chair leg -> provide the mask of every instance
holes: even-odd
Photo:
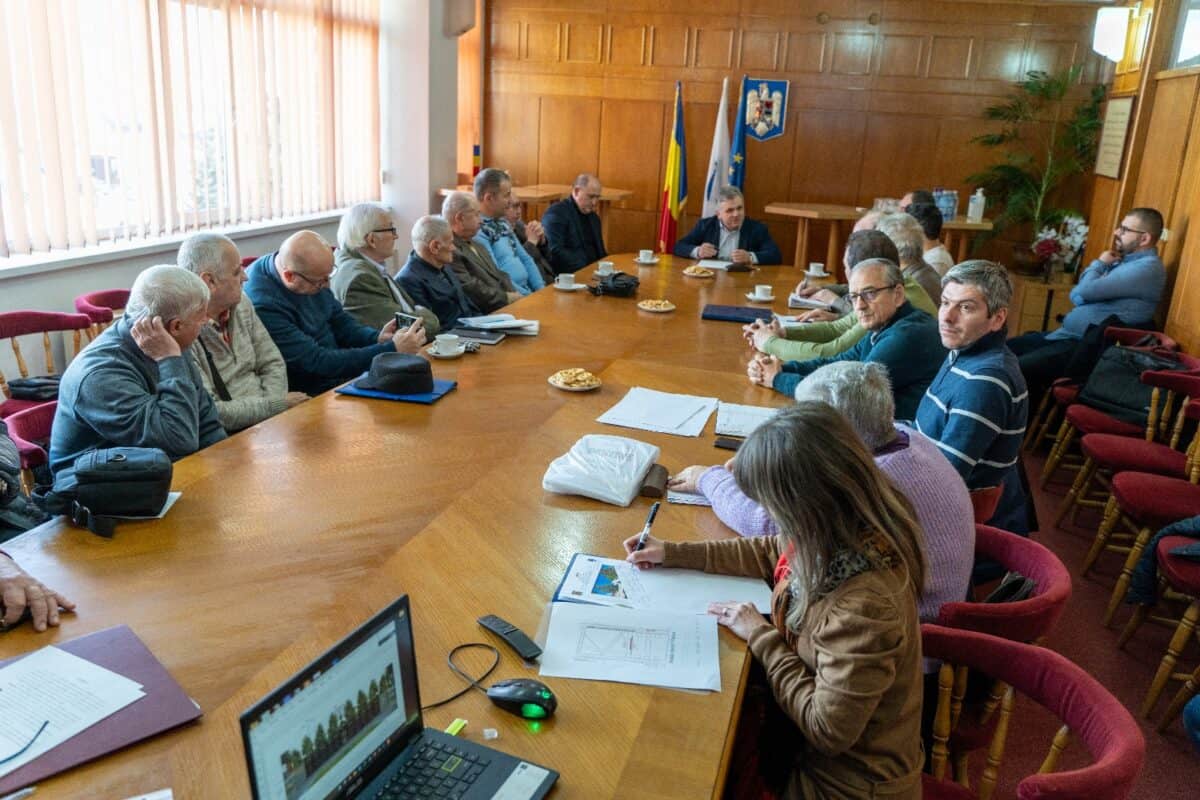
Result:
[[[1023,449],[1027,451],[1034,449],[1037,444],[1041,430],[1045,427],[1047,420],[1043,415],[1049,413],[1047,407],[1050,403],[1053,396],[1053,388],[1047,388],[1043,395],[1036,412],[1031,418],[1031,422],[1023,444]]]
[[[1112,620],[1128,589],[1133,570],[1151,536],[1151,528],[1143,527],[1139,531],[1127,557],[1110,599],[1105,615],[1103,623],[1105,627],[1111,627]]]
[[[1082,567],[1081,576],[1086,576],[1105,547],[1120,518],[1120,511],[1115,496],[1110,496],[1105,508],[1101,525],[1098,529],[1091,548],[1086,556]]]
[[[1189,677],[1173,698],[1164,715],[1156,726],[1157,732],[1161,733],[1178,717],[1186,703],[1200,691],[1200,667],[1198,667]]]
[[[1122,631],[1117,643],[1117,648],[1122,649],[1133,636],[1149,614],[1150,607],[1145,605],[1137,605]]]
[[[1172,674],[1181,652],[1194,633],[1197,620],[1200,616],[1200,600],[1191,603],[1184,614],[1171,639],[1166,652],[1153,679],[1149,692],[1140,709],[1142,715],[1148,717],[1153,709]]]
[[[1094,460],[1088,457],[1078,471],[1070,489],[1060,505],[1058,514],[1055,520],[1055,527],[1061,527],[1063,521],[1067,514],[1075,508],[1077,500],[1086,495],[1087,488],[1090,484],[1092,476],[1098,467]]]
[[[1070,446],[1075,436],[1076,430],[1069,420],[1064,419],[1057,436],[1055,445],[1046,461],[1041,478],[1041,486],[1044,490],[1048,485],[1050,480]]]

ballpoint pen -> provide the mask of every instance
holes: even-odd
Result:
[[[646,539],[650,532],[651,527],[653,523],[661,503],[657,501],[652,505],[643,528],[639,536],[635,547],[635,551],[640,551],[644,548]]]

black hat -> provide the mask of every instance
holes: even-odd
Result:
[[[430,362],[419,356],[400,353],[382,353],[374,357],[368,375],[354,382],[354,387],[361,389],[373,390],[392,394],[424,394],[431,393],[434,387]]]

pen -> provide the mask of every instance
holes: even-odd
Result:
[[[640,551],[644,548],[646,539],[650,532],[650,530],[660,506],[660,502],[656,501],[652,506],[648,514],[647,519],[638,539],[635,547],[635,551]]]

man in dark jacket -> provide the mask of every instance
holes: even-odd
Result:
[[[571,196],[550,205],[543,217],[542,223],[549,245],[551,263],[556,273],[574,272],[605,257],[607,253],[602,237],[601,220],[595,209],[601,197],[602,185],[594,175],[583,173],[576,178],[572,188]]]
[[[467,296],[450,265],[454,258],[455,248],[452,229],[445,218],[439,215],[422,216],[414,225],[411,235],[414,250],[396,278],[403,288],[419,303],[432,310],[437,315],[443,331],[456,327],[460,318],[479,315],[479,310]]]
[[[678,257],[701,259],[719,259],[742,265],[772,265],[781,263],[783,257],[764,224],[746,217],[744,196],[736,187],[727,186],[718,191],[720,201],[716,216],[701,219],[687,235],[678,241],[673,252]]]

